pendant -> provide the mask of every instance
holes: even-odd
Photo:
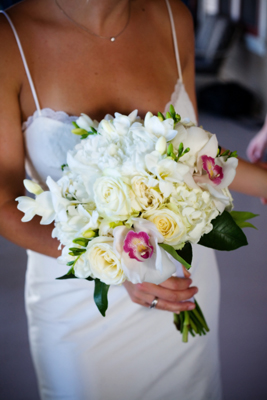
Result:
[[[112,42],[113,42],[117,39],[115,37],[111,37],[110,40]]]

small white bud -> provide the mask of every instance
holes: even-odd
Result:
[[[162,136],[157,140],[155,148],[159,153],[163,155],[166,151],[167,141],[166,143],[166,138],[163,136]]]
[[[27,191],[33,194],[38,195],[42,193],[43,191],[43,190],[40,185],[30,180],[26,179],[24,179],[23,182],[25,187]]]
[[[150,112],[147,112],[145,116],[144,123],[145,127],[146,126],[148,122],[153,116],[154,115]]]
[[[83,113],[82,113],[80,117],[76,120],[77,125],[82,129],[85,129],[87,131],[91,131],[91,127],[95,125],[94,124],[90,117]]]

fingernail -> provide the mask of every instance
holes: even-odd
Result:
[[[196,307],[194,306],[196,305],[192,304],[188,306],[188,310],[192,310]]]

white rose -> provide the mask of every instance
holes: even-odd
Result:
[[[122,283],[125,281],[126,277],[122,269],[120,258],[116,254],[113,248],[113,238],[100,236],[92,240],[89,244],[86,252],[84,258],[89,261],[93,277],[99,279],[108,285],[112,284],[117,285]]]
[[[123,182],[121,178],[105,177],[105,176],[96,180],[93,187],[95,202],[98,211],[101,216],[110,220],[116,221],[119,220],[123,221],[129,218],[132,212],[132,203],[134,203],[135,198],[133,193],[130,187]]]
[[[149,211],[143,214],[143,217],[154,223],[156,227],[161,234],[164,238],[164,243],[165,243],[174,247],[182,244],[185,242],[187,230],[186,227],[186,222],[181,214],[177,214],[171,210],[167,209],[161,209],[159,210]]]
[[[149,187],[148,183],[149,181],[147,177],[141,176],[135,176],[131,181],[132,188],[137,200],[141,206],[143,210],[152,210],[156,209],[163,203],[164,199],[162,194],[152,187]]]

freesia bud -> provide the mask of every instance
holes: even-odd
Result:
[[[42,193],[43,191],[43,190],[40,185],[30,180],[26,179],[24,179],[23,182],[25,187],[27,191],[33,194],[38,195]]]
[[[172,156],[173,150],[173,145],[171,142],[168,146],[167,151],[168,156]]]
[[[90,117],[83,113],[82,113],[80,117],[78,118],[76,122],[78,126],[82,129],[87,130],[85,131],[90,131],[92,126],[94,126],[94,124]]]
[[[159,153],[163,155],[166,151],[166,144],[167,146],[166,138],[163,136],[162,136],[157,140],[155,148]]]
[[[103,127],[104,130],[109,133],[112,133],[114,129],[113,128],[111,124],[108,120],[102,120],[101,123]]]
[[[86,238],[90,239],[91,238],[95,236],[96,236],[96,232],[92,230],[85,230],[87,231],[83,232],[83,237]]]
[[[150,112],[147,112],[145,116],[144,123],[145,127],[146,126],[148,122],[153,116],[154,115]]]
[[[78,128],[76,128],[71,131],[71,132],[76,135],[82,135],[87,134],[87,131],[84,129]]]

